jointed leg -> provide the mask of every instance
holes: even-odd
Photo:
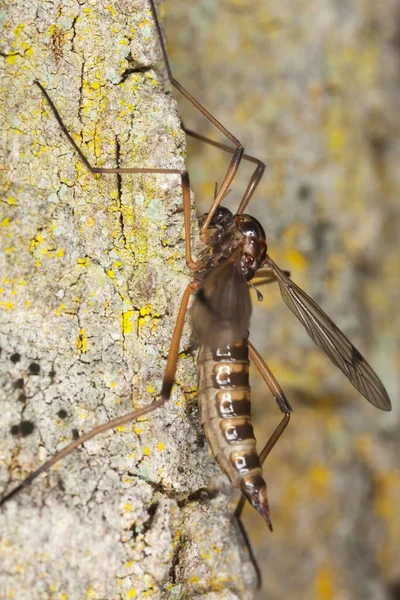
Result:
[[[85,442],[101,433],[135,420],[144,415],[148,414],[161,407],[167,402],[170,396],[175,377],[179,346],[183,328],[184,321],[190,296],[195,291],[197,284],[193,281],[187,287],[183,295],[180,306],[168,354],[167,361],[162,384],[160,398],[151,404],[136,411],[131,412],[116,418],[103,424],[84,434],[80,437],[69,444],[25,479],[15,488],[0,500],[0,506],[6,502],[22,489],[27,486],[42,473],[46,472],[56,463]]]
[[[237,147],[233,151],[233,155],[218,193],[202,226],[200,232],[201,237],[203,238],[215,211],[228,189],[238,169],[244,150],[244,148],[237,138],[234,136],[212,115],[173,77],[164,43],[153,0],[150,0],[151,9],[158,35],[163,56],[169,79],[172,85],[179,91],[218,129]]]
[[[250,357],[269,388],[277,403],[281,411],[286,414],[292,412],[292,409],[282,389],[276,379],[251,342],[249,340],[248,344]]]
[[[45,89],[38,80],[33,81],[39,88],[46,99],[61,129],[68,140],[78,154],[81,160],[92,174],[175,174],[180,175],[182,191],[184,214],[185,238],[185,247],[186,263],[190,269],[196,270],[198,265],[192,258],[191,245],[190,201],[190,184],[188,170],[175,169],[139,168],[124,168],[118,167],[114,168],[94,167],[92,166],[65,126],[56,106]]]
[[[242,156],[243,159],[256,164],[257,165],[251,177],[236,214],[241,214],[244,210],[250,200],[260,181],[265,171],[265,164],[258,159],[245,153]],[[184,131],[188,135],[198,140],[218,148],[226,152],[230,153],[234,152],[233,148],[219,142],[213,140],[186,128],[183,124],[182,126]]]
[[[260,454],[260,462],[262,466],[267,457],[287,426],[290,420],[290,415],[292,409],[282,389],[274,376],[255,348],[249,340],[249,354],[259,372],[268,386],[280,409],[284,414],[283,418],[265,445]],[[246,500],[243,495],[239,501],[234,514],[239,520]]]
[[[235,516],[237,519],[237,523],[243,538],[249,554],[250,560],[252,564],[255,571],[256,575],[257,582],[256,587],[257,590],[261,589],[262,585],[262,578],[261,571],[259,566],[254,552],[248,535],[239,514],[237,517],[235,512]],[[244,500],[244,496],[242,496],[241,500]]]
[[[272,283],[276,281],[277,281],[277,279],[272,269],[260,269],[255,273],[255,278],[259,279],[260,278],[265,278],[260,281],[258,281],[254,284],[257,288],[261,286],[262,285]],[[288,271],[282,271],[284,272],[286,276],[290,277],[290,272]]]

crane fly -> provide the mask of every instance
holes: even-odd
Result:
[[[194,294],[194,301],[190,310],[194,333],[199,342],[199,400],[202,426],[213,453],[231,482],[262,516],[272,530],[266,487],[262,472],[263,463],[289,422],[292,409],[279,384],[248,338],[251,310],[249,287],[253,278],[261,278],[264,283],[278,283],[283,300],[316,344],[344,374],[355,388],[377,409],[391,410],[390,399],[380,379],[354,346],[326,314],[268,255],[265,233],[260,223],[244,212],[264,173],[265,165],[261,160],[245,153],[242,144],[177,81],[173,78],[153,0],[149,1],[170,82],[230,141],[233,147],[217,142],[183,127],[188,135],[232,155],[228,168],[208,213],[200,219],[200,236],[205,248],[197,261],[192,256],[190,210],[190,182],[187,170],[152,168],[99,168],[91,165],[68,131],[51,97],[39,81],[34,82],[49,105],[62,131],[90,172],[96,174],[175,174],[180,176],[183,201],[186,264],[195,276],[183,294],[169,350],[159,398],[150,405],[107,422],[73,441],[3,497],[0,503],[4,503],[75,448],[100,433],[137,419],[162,407],[170,397],[175,376],[182,330],[190,299]],[[250,411],[249,359],[253,360],[275,399],[284,416],[261,452],[257,452]],[[221,205],[243,159],[256,165],[236,214]],[[235,513],[239,517],[243,506],[242,499]]]

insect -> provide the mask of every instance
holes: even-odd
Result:
[[[290,417],[291,408],[280,387],[247,338],[250,310],[247,282],[256,274],[272,282],[277,280],[286,303],[314,340],[366,398],[377,407],[386,410],[390,409],[390,401],[379,379],[350,343],[309,297],[296,286],[268,255],[263,229],[257,221],[245,215],[246,208],[263,174],[264,166],[261,161],[243,153],[242,145],[172,78],[172,73],[168,70],[171,81],[235,145],[233,150],[222,144],[213,144],[233,154],[227,173],[201,226],[201,236],[208,249],[197,264],[192,256],[189,205],[189,178],[185,171],[162,169],[110,169],[92,168],[65,128],[51,99],[40,83],[36,84],[46,97],[62,129],[86,166],[94,173],[156,173],[177,174],[181,176],[185,219],[186,256],[188,265],[195,273],[195,280],[187,289],[183,297],[168,357],[160,398],[150,406],[110,422],[84,435],[67,447],[3,498],[3,502],[76,447],[100,432],[115,427],[161,408],[169,398],[174,378],[181,331],[190,297],[194,294],[193,325],[201,345],[200,362],[200,389],[203,421],[210,444],[234,484],[242,490],[269,525],[271,524],[265,484],[261,477],[261,465],[286,426]],[[247,347],[252,358],[266,380],[284,415],[280,425],[259,456],[254,452],[254,441],[249,418],[249,391],[246,377],[248,360]],[[221,205],[243,157],[257,166],[235,216]],[[212,387],[208,386],[210,369],[216,372]],[[188,134],[211,143],[197,134],[188,131]],[[153,17],[158,28],[154,7],[152,3]],[[168,67],[164,45],[161,46]],[[219,426],[222,422],[224,428],[223,433]]]
[[[184,170],[149,168],[93,168],[65,127],[57,108],[41,83],[35,82],[46,99],[63,132],[90,172],[103,174],[146,173],[179,174],[181,178],[185,225],[186,260],[188,266],[194,273],[194,280],[189,285],[183,295],[169,352],[159,399],[148,406],[108,422],[81,436],[48,461],[2,498],[1,503],[5,502],[75,448],[99,433],[131,421],[162,407],[169,399],[175,375],[179,345],[184,321],[190,298],[194,293],[195,297],[191,312],[194,331],[200,344],[199,365],[199,396],[202,424],[213,453],[231,481],[260,513],[272,529],[265,484],[262,474],[262,464],[290,420],[291,406],[275,378],[248,339],[251,305],[249,293],[249,281],[255,277],[263,278],[264,283],[278,282],[283,299],[314,341],[366,399],[380,410],[391,410],[390,399],[381,381],[363,357],[315,302],[290,279],[287,273],[281,270],[268,254],[264,230],[258,221],[244,212],[263,175],[265,167],[261,161],[245,153],[241,143],[173,78],[154,5],[152,0],[150,4],[169,78],[172,84],[233,143],[234,148],[211,140],[187,129],[188,135],[233,154],[229,166],[208,213],[202,217],[200,235],[206,249],[198,261],[193,260],[191,243],[189,174]],[[259,456],[255,448],[255,441],[250,418],[250,392],[248,380],[249,354],[265,380],[283,414],[283,419]],[[221,205],[243,158],[256,165],[236,214]]]

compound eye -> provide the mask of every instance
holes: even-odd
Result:
[[[246,236],[251,237],[258,238],[259,236],[259,231],[257,227],[254,223],[249,223],[246,223],[245,231],[244,232]]]
[[[218,226],[225,227],[233,220],[233,215],[231,211],[223,206],[219,206],[215,212],[210,222],[210,226]]]
[[[244,234],[246,237],[257,238],[261,235],[259,230],[258,223],[256,223],[252,220],[247,220],[246,218],[240,217],[239,224],[238,222],[238,227],[242,234]]]

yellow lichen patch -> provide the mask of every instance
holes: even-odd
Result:
[[[151,452],[149,448],[148,447],[144,447],[143,449],[143,453],[145,456],[149,456]]]
[[[8,227],[10,225],[10,221],[8,217],[5,217],[1,222],[1,226],[6,227]]]
[[[125,432],[126,431],[126,427],[122,425],[117,427],[117,431],[121,432]]]
[[[43,242],[43,238],[41,234],[38,232],[35,236],[35,237],[31,239],[30,244],[30,248],[29,248],[31,252],[40,244]]]
[[[139,312],[142,317],[147,315],[151,314],[151,307],[150,305],[146,305],[146,306],[141,308]]]
[[[15,62],[17,58],[17,57],[16,53],[15,55],[8,55],[6,59],[8,64],[13,65]]]
[[[15,28],[13,32],[15,37],[18,37],[25,26],[25,24],[23,23],[19,23]]]
[[[122,313],[122,324],[123,334],[127,334],[131,333],[133,327],[132,322],[132,316],[134,315],[134,311],[133,310],[129,310]]]
[[[330,569],[324,566],[318,570],[315,579],[314,590],[315,588],[315,594],[314,596],[316,600],[330,600],[334,597],[335,591],[334,580],[333,575]]]
[[[307,265],[307,262],[304,256],[298,251],[294,249],[289,249],[284,252],[284,260],[288,267],[291,268],[302,271],[304,271]]]
[[[63,303],[55,310],[55,314],[58,316],[62,315],[61,314],[61,312],[64,308],[65,310],[65,304]]]
[[[81,329],[76,339],[75,343],[79,354],[85,353],[87,350],[87,338],[85,335],[85,329]]]
[[[113,270],[106,270],[106,273],[109,278],[113,279],[115,278],[115,274]]]
[[[90,261],[89,257],[85,257],[87,258],[78,258],[78,259],[77,263],[81,266],[83,267],[87,267],[88,266]]]
[[[215,592],[226,590],[228,579],[226,576],[220,576],[217,578],[213,578],[211,582],[212,588]],[[237,576],[232,576],[233,580],[237,580]]]
[[[393,523],[399,520],[398,499],[400,496],[400,470],[393,469],[393,470],[379,476],[374,479],[374,487],[376,491],[375,498],[375,509],[378,515],[388,520]]]
[[[157,446],[157,447],[159,451],[163,451],[165,447],[163,442],[159,442]]]
[[[150,305],[146,305],[146,306],[141,308],[139,312],[140,316],[138,321],[139,327],[143,327],[146,323],[149,325],[151,330],[157,329],[158,324],[158,320],[160,316],[160,313],[152,313],[152,309]]]
[[[59,248],[56,252],[56,254],[55,252],[56,257],[61,258],[64,256],[64,250],[63,248]]]
[[[33,53],[33,48],[26,43],[24,42],[22,42],[22,47],[24,50],[26,56],[31,56]]]
[[[132,588],[128,591],[127,596],[129,598],[134,598],[136,596],[136,592],[134,588]]]
[[[315,465],[309,470],[307,475],[310,482],[310,485],[315,496],[322,496],[327,493],[331,478],[331,472],[322,465]]]

